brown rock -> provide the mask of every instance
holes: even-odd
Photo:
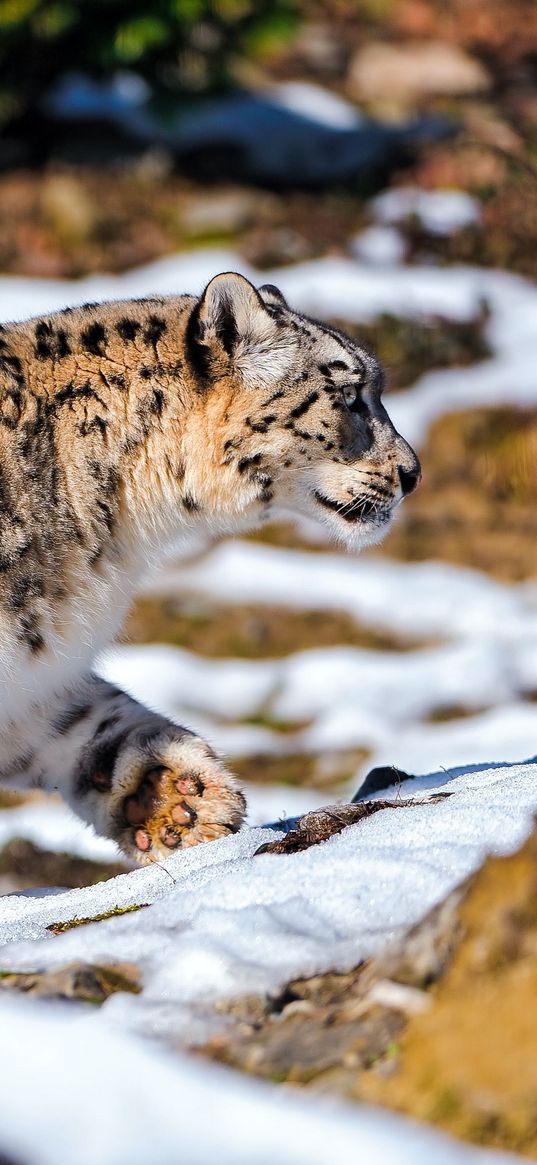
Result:
[[[191,237],[222,235],[234,234],[247,226],[254,220],[256,213],[256,195],[248,190],[230,188],[221,190],[216,193],[197,191],[195,196],[185,201],[180,216],[181,225],[186,234]]]
[[[100,1004],[112,994],[121,991],[138,994],[141,990],[139,972],[137,967],[131,964],[103,965],[93,965],[78,961],[55,970],[29,973],[0,972],[0,988],[4,990],[13,990],[45,998],[72,1000]]]
[[[348,80],[348,88],[351,96],[379,107],[404,109],[413,106],[429,95],[457,95],[481,92],[489,88],[489,77],[481,64],[456,46],[440,41],[418,41],[399,44],[371,41],[358,51],[351,64]]]
[[[458,941],[449,968],[432,992],[430,1009],[411,1019],[401,1042],[399,1062],[389,1078],[374,1071],[359,1078],[359,1097],[397,1108],[418,1118],[433,1121],[454,1134],[485,1144],[537,1156],[537,830],[517,855],[489,860],[469,882],[457,915]]]
[[[41,206],[44,219],[62,241],[70,243],[85,239],[93,229],[96,219],[96,208],[83,183],[73,175],[61,172],[54,172],[47,175],[43,183],[41,195]]]

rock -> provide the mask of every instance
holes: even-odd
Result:
[[[326,79],[339,78],[344,71],[348,58],[348,49],[340,34],[333,29],[328,24],[320,23],[306,24],[297,37],[294,49],[297,54],[314,73],[321,75]]]
[[[390,944],[375,958],[365,971],[363,980],[364,986],[375,983],[379,977],[421,990],[436,981],[444,971],[460,937],[460,926],[458,908],[466,890],[464,886],[456,889],[401,938]]]
[[[430,997],[426,992],[414,987],[405,985],[389,979],[381,979],[374,983],[369,994],[369,1001],[389,1009],[401,1012],[405,1015],[421,1014],[430,1007]]]
[[[351,803],[358,803],[375,793],[389,788],[395,786],[399,788],[401,784],[407,781],[415,779],[415,775],[406,773],[392,765],[378,766],[370,770],[366,775],[357,791],[353,797]]]
[[[381,42],[370,42],[358,51],[350,66],[347,88],[351,96],[360,101],[371,103],[378,109],[413,107],[423,99],[432,95],[457,95],[482,92],[489,88],[490,80],[485,68],[476,60],[454,45],[438,41],[416,41],[398,45]]]
[[[192,237],[211,235],[228,235],[242,230],[254,221],[257,211],[256,196],[248,190],[230,188],[218,191],[218,193],[200,192],[184,206],[180,215],[181,224],[186,234]]]
[[[4,972],[0,973],[0,990],[13,990],[44,998],[71,1000],[100,1004],[112,994],[120,991],[138,994],[141,990],[140,975],[137,967],[131,964],[102,965],[93,965],[78,961],[55,970],[31,973],[18,973]]]
[[[448,966],[431,995],[431,1006],[426,1012],[411,1019],[401,1041],[398,1063],[389,1078],[374,1071],[361,1077],[357,1092],[360,1098],[397,1108],[419,1119],[431,1120],[453,1134],[492,1146],[537,1157],[537,933],[537,830],[519,852],[506,858],[491,858],[466,884],[460,903],[447,926],[448,942],[455,940]]]
[[[288,983],[278,996],[238,998],[217,1008],[227,1021],[226,1030],[198,1051],[207,1056],[271,1080],[299,1083],[315,1090],[384,1105],[441,1125],[446,1131],[483,1144],[537,1156],[537,1073],[537,829],[521,851],[507,858],[492,858],[406,933],[366,963],[347,973],[330,973]]]
[[[361,967],[345,975],[330,974],[292,982],[278,998],[255,1001],[248,997],[218,1008],[232,1019],[228,1030],[197,1050],[212,1058],[272,1080],[309,1084],[330,1092],[349,1092],[357,1072],[363,1071],[394,1045],[406,1022],[402,1009],[383,1006],[367,999],[362,985],[363,971]]]
[[[247,182],[275,190],[318,189],[350,184],[353,189],[371,193],[385,183],[386,177],[425,145],[441,140],[453,132],[453,125],[440,115],[408,120],[399,126],[362,118],[350,104],[316,88],[293,85],[292,101],[289,90],[264,93],[242,91],[187,105],[178,101],[164,118],[148,103],[140,103],[119,90],[115,82],[98,82],[79,74],[63,79],[48,97],[42,112],[49,118],[70,125],[72,133],[84,141],[84,128],[93,122],[108,124],[139,150],[157,146],[173,153],[184,174],[205,182]]]
[[[96,222],[96,209],[83,184],[74,175],[59,172],[47,175],[42,187],[41,204],[45,220],[52,228],[60,239],[68,243],[80,241],[90,234]]]

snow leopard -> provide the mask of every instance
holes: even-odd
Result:
[[[401,500],[418,486],[421,470],[415,453],[395,429],[382,403],[383,371],[374,355],[334,327],[294,311],[272,284],[255,288],[245,277],[232,272],[214,276],[200,297],[187,294],[80,306],[0,328],[0,663],[1,701],[0,786],[58,791],[76,814],[141,864],[162,859],[175,850],[237,832],[245,816],[245,797],[221,758],[199,735],[142,705],[97,674],[94,661],[115,638],[144,577],[181,543],[202,532],[212,538],[257,526],[283,513],[324,522],[330,536],[355,552],[380,540]]]

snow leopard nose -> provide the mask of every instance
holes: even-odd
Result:
[[[398,472],[403,495],[405,497],[414,492],[421,480],[421,467],[416,457],[415,463],[411,468],[398,466]]]

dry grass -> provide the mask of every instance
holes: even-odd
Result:
[[[480,316],[466,323],[458,323],[435,317],[425,320],[404,319],[387,314],[381,316],[370,324],[350,324],[344,321],[335,321],[343,330],[374,351],[380,360],[387,374],[387,387],[390,392],[411,386],[417,379],[429,370],[446,367],[466,367],[491,355],[483,333],[483,326],[486,321],[486,309]]]
[[[77,888],[95,884],[128,871],[131,867],[126,861],[106,862],[93,861],[74,855],[47,850],[26,839],[14,838],[5,844],[0,851],[0,880],[4,893],[8,886],[11,891],[42,886],[70,888]]]
[[[358,770],[362,768],[369,756],[368,750],[363,749],[353,749],[326,751],[321,753],[311,752],[302,752],[285,755],[276,755],[261,753],[235,758],[232,762],[232,768],[241,781],[246,782],[246,797],[248,781],[257,784],[286,784],[292,786],[327,790],[327,792],[335,793],[355,777]]]
[[[150,596],[138,598],[126,624],[124,638],[133,643],[166,642],[211,658],[234,657],[248,659],[284,657],[298,650],[344,644],[365,649],[405,651],[424,644],[420,641],[403,639],[386,631],[359,625],[345,612],[325,610],[295,610],[267,605],[242,605],[238,607],[199,600],[195,596],[171,597]]]
[[[505,581],[517,581],[535,576],[537,569],[537,410],[503,408],[471,411],[445,416],[434,427],[421,456],[424,470],[423,484],[412,499],[402,508],[400,519],[383,546],[382,553],[410,561],[434,558],[479,569]]]

